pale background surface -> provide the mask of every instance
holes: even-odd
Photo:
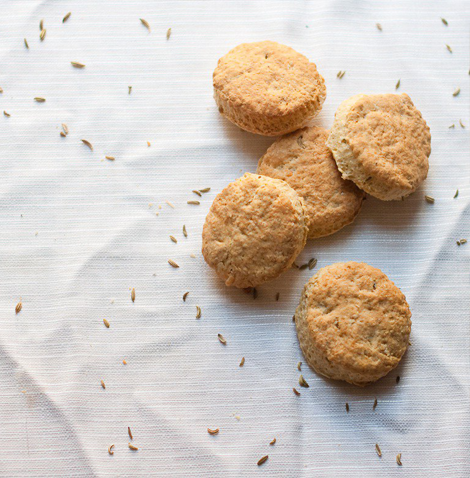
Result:
[[[458,248],[455,240],[470,236],[469,89],[469,1],[225,1],[49,1],[1,0],[0,43],[0,108],[12,116],[1,116],[0,247],[1,280],[0,301],[0,476],[38,476],[137,477],[144,476],[405,477],[470,476],[469,348],[470,344],[470,243]],[[297,262],[318,258],[318,268],[338,261],[362,260],[382,269],[405,292],[413,312],[412,346],[400,367],[380,382],[363,390],[320,378],[304,365],[303,373],[310,386],[297,398],[292,391],[298,380],[297,361],[302,360],[291,318],[309,271],[293,270],[259,289],[257,301],[240,291],[227,289],[206,266],[200,253],[202,223],[215,194],[245,171],[255,171],[257,160],[273,140],[242,132],[219,116],[212,97],[211,75],[218,58],[240,42],[272,39],[292,46],[315,62],[326,81],[329,95],[317,123],[329,127],[338,103],[356,93],[394,92],[398,78],[432,128],[431,169],[424,187],[403,203],[367,200],[357,222],[336,235],[309,243]],[[188,206],[185,201],[197,198],[190,190],[211,187],[198,206]],[[127,426],[131,426],[138,452],[128,450]],[[45,18],[46,40],[39,42],[39,19]],[[69,126],[68,138],[59,136],[61,122]],[[269,452],[269,461],[259,469],[255,462]],[[206,427],[220,427],[219,436],[208,436]],[[87,64],[84,70],[72,69],[70,60]],[[424,193],[436,197],[434,206],[423,202]],[[94,144],[94,153],[79,141],[82,137]],[[14,307],[21,297],[24,309],[15,316]],[[145,18],[152,27],[150,35],[138,19]],[[195,321],[196,303],[202,307],[202,319]],[[220,331],[229,343],[224,347],[216,338]],[[179,270],[169,267],[169,257],[181,264]],[[130,302],[130,287],[136,288],[136,303]],[[402,468],[395,464],[396,453],[402,452]],[[381,444],[382,459],[375,454],[375,442]],[[67,24],[60,21],[69,10],[73,13]],[[35,96],[45,96],[47,103],[34,103]],[[336,79],[338,70],[347,70],[343,80]],[[102,161],[105,155],[116,156],[115,162]],[[191,291],[185,304],[181,299],[184,291]],[[111,329],[104,328],[102,318],[110,320]],[[380,401],[374,413],[371,408],[375,397]],[[184,223],[190,237],[181,236]],[[114,457],[106,450],[114,442]]]

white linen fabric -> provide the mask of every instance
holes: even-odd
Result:
[[[456,240],[470,237],[469,59],[470,5],[469,1],[226,1],[0,0],[0,107],[11,116],[0,116],[0,253],[1,275],[0,306],[0,476],[5,477],[73,476],[82,477],[254,477],[466,477],[470,475],[470,362],[470,243],[458,246]],[[257,167],[257,161],[274,139],[244,133],[219,115],[212,97],[212,73],[218,59],[236,44],[267,39],[290,45],[316,63],[327,84],[327,100],[315,124],[330,127],[338,104],[353,94],[396,92],[408,93],[432,129],[432,147],[429,176],[422,188],[403,202],[382,202],[369,197],[355,223],[332,236],[309,241],[297,262],[301,264],[316,256],[319,268],[340,261],[364,261],[383,270],[405,293],[413,313],[412,344],[401,365],[384,379],[364,389],[323,379],[303,364],[302,372],[311,388],[299,388],[297,362],[302,361],[292,318],[302,287],[314,271],[294,269],[258,289],[258,298],[225,286],[205,264],[200,252],[203,221],[214,197],[229,182]],[[129,450],[128,425],[139,451]],[[44,41],[38,39],[41,18],[47,31]],[[212,188],[200,198],[190,191],[208,187]],[[68,137],[60,137],[61,123],[69,125]],[[82,70],[71,67],[71,60],[87,65]],[[221,429],[217,436],[208,435],[207,427]],[[257,461],[267,453],[270,459],[258,468]],[[424,202],[424,194],[435,197],[434,205]],[[216,337],[219,332],[228,340],[224,347]],[[202,308],[201,320],[196,320],[196,304]],[[138,19],[143,18],[151,25],[150,33]],[[15,305],[21,300],[24,308],[15,315]],[[172,269],[167,259],[175,260],[181,267]],[[396,464],[396,454],[402,453],[402,467]],[[61,20],[68,11],[73,13],[65,24]],[[376,442],[383,452],[380,459],[375,451]],[[91,141],[93,152],[81,140]],[[114,443],[114,456],[106,450]]]

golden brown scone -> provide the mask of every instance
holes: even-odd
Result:
[[[304,126],[319,112],[326,97],[326,89],[324,80],[317,70],[315,64],[311,63],[306,57],[287,46],[270,41],[240,44],[220,59],[213,75],[214,97],[221,114],[244,130],[262,135],[273,136],[281,135],[295,130]]]
[[[286,181],[305,201],[310,224],[308,237],[312,238],[330,235],[352,222],[360,210],[365,194],[351,182],[342,179],[331,152],[326,145],[329,130],[319,127],[307,127],[284,136],[275,141],[259,161],[257,173]]]
[[[427,175],[429,165],[428,160],[431,150],[431,137],[429,128],[407,94],[386,94],[366,95],[360,94],[352,97],[342,103],[335,114],[335,119],[327,143],[333,154],[343,178],[351,180],[361,189],[382,200],[398,200],[414,192]]]
[[[379,379],[396,367],[407,348],[411,327],[411,313],[404,294],[378,269],[364,263],[348,262],[334,264],[321,269],[305,285],[299,305],[296,310],[295,319],[300,346],[308,364],[319,373],[331,379],[344,380],[355,385],[364,386]]]
[[[257,286],[280,275],[284,271],[290,267],[305,245],[308,228],[308,219],[303,199],[285,182],[260,175],[246,173],[244,176],[229,184],[215,199],[206,218],[202,236],[202,252],[206,261],[225,282],[229,286],[244,288]]]

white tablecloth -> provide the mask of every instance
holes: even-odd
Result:
[[[0,473],[1,477],[42,476],[133,477],[256,477],[462,477],[470,475],[469,349],[470,345],[470,243],[458,247],[456,240],[470,236],[469,89],[469,59],[470,5],[468,1],[219,1],[0,0],[0,107],[12,116],[0,116],[0,279]],[[338,104],[355,93],[393,92],[400,78],[399,92],[408,92],[430,126],[433,138],[429,177],[420,190],[404,202],[381,202],[369,197],[355,223],[333,236],[309,242],[297,263],[316,257],[318,268],[339,261],[364,261],[382,269],[405,292],[413,313],[412,344],[400,367],[376,384],[363,389],[322,379],[305,365],[301,369],[311,388],[298,388],[297,361],[303,361],[291,319],[303,286],[313,272],[293,270],[259,289],[257,299],[222,284],[204,262],[200,252],[202,224],[212,200],[225,185],[247,171],[252,171],[272,140],[243,132],[220,117],[212,97],[212,72],[219,58],[238,43],[269,39],[292,46],[315,62],[326,81],[329,96],[316,123],[329,127]],[[212,190],[199,199],[191,190],[207,187]],[[128,425],[139,451],[129,450]],[[39,41],[39,21],[44,18],[45,41]],[[69,136],[60,138],[61,123],[68,124]],[[268,453],[270,459],[259,468],[256,461]],[[207,427],[221,429],[217,437],[207,434]],[[71,67],[71,60],[87,65],[83,70]],[[424,202],[425,193],[435,198],[434,205]],[[202,308],[202,318],[196,321],[196,304]],[[178,262],[180,269],[169,267],[168,258]],[[226,347],[217,340],[219,332],[227,339]],[[187,205],[187,200],[201,200],[201,206]],[[24,308],[15,315],[15,305],[21,300]],[[65,24],[61,19],[69,10],[73,13]],[[46,103],[35,103],[33,97],[46,97]],[[150,34],[138,18],[149,21]],[[380,459],[375,452],[376,442],[383,452]],[[402,452],[402,468],[394,460]],[[80,139],[91,141],[93,152]],[[106,449],[115,443],[113,457]],[[136,288],[135,304],[129,289]]]

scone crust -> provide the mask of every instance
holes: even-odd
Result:
[[[343,178],[353,180],[359,188],[382,200],[398,200],[414,192],[427,176],[429,165],[428,158],[431,152],[431,137],[429,128],[421,114],[416,108],[407,94],[386,94],[366,95],[360,94],[352,97],[342,103],[335,114],[335,119],[327,143],[333,154]]]
[[[284,270],[289,269],[297,256],[305,246],[308,229],[308,219],[303,199],[285,182],[260,175],[246,173],[244,176],[229,184],[215,199],[206,218],[202,236],[202,252],[206,261],[225,282],[229,286],[244,288],[257,286],[280,275]]]
[[[257,173],[271,177],[284,180],[304,199],[310,223],[308,237],[314,238],[331,235],[352,222],[360,210],[365,194],[351,182],[342,179],[330,150],[325,144],[329,131],[320,127],[307,127],[277,139],[269,148],[265,154],[259,161]]]
[[[300,346],[308,364],[319,373],[329,378],[346,381],[355,385],[364,386],[379,379],[396,367],[407,348],[411,329],[411,313],[404,295],[382,271],[364,263],[349,262],[334,264],[323,268],[308,281],[304,288],[299,305],[296,310],[295,319]]]
[[[213,75],[214,97],[221,114],[244,130],[261,135],[274,136],[285,134],[304,126],[319,112],[326,97],[326,89],[324,79],[318,72],[315,64],[310,62],[306,57],[287,46],[271,41],[245,43],[237,46],[219,60]]]

